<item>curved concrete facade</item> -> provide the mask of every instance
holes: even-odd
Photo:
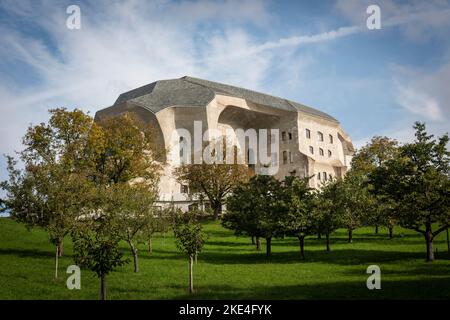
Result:
[[[274,176],[280,180],[289,175],[303,176],[314,176],[310,181],[311,186],[319,187],[320,183],[332,177],[342,177],[348,169],[354,149],[350,138],[341,127],[338,121],[332,117],[317,110],[287,100],[240,88],[189,77],[179,79],[159,81],[120,95],[115,104],[96,113],[96,120],[126,112],[135,112],[144,121],[157,128],[159,144],[168,151],[174,148],[173,132],[178,129],[183,129],[193,137],[195,136],[194,121],[201,121],[201,134],[213,129],[223,133],[228,129],[256,129],[279,129],[279,157],[278,169]],[[194,202],[171,174],[177,165],[168,157],[160,184],[160,205],[173,201],[183,209],[187,209],[189,205]],[[248,146],[240,146],[248,161],[249,153]],[[191,150],[191,161],[194,161],[194,142],[190,140]],[[254,167],[255,172],[262,172],[263,168],[258,162]],[[185,104],[182,96],[186,95]]]

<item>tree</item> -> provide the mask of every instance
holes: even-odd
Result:
[[[161,172],[161,161],[163,153],[155,144],[154,129],[139,119],[135,114],[125,113],[115,117],[103,119],[91,133],[86,150],[89,156],[90,177],[95,185],[100,196],[103,192],[116,194],[110,197],[110,201],[104,204],[103,209],[120,222],[118,230],[119,236],[128,243],[133,257],[134,265],[134,271],[139,272],[137,243],[145,227],[152,218],[154,203],[157,199],[157,186]]]
[[[173,227],[176,245],[179,250],[187,254],[189,258],[189,293],[194,293],[193,282],[193,262],[195,257],[200,253],[206,239],[206,234],[203,233],[200,223],[196,220],[195,216],[189,213],[184,214],[179,211],[174,211],[174,223]]]
[[[133,258],[134,268],[134,272],[139,272],[138,253],[138,244],[144,237],[146,228],[154,222],[154,204],[158,194],[156,188],[144,182],[134,183],[135,184],[123,183],[117,183],[111,186],[111,190],[115,195],[108,204],[108,212],[116,212],[118,222],[119,234],[122,240],[126,241],[130,248]]]
[[[314,198],[315,204],[314,208],[315,212],[314,216],[316,220],[318,230],[326,236],[326,251],[330,251],[330,234],[340,227],[340,222],[339,209],[337,206],[340,200],[339,187],[339,181],[335,179],[334,180],[322,186],[320,190],[316,193],[316,197]]]
[[[339,216],[340,224],[348,230],[348,241],[350,244],[353,240],[353,231],[357,228],[361,226],[364,215],[368,209],[373,205],[369,196],[367,188],[365,188],[363,177],[358,172],[350,171],[346,174],[345,178],[337,181],[337,193],[338,197],[335,203],[335,207]]]
[[[1,188],[7,191],[7,197],[3,200],[5,207],[16,221],[24,223],[30,228],[35,226],[44,228],[49,234],[50,240],[55,246],[55,278],[58,278],[58,258],[62,255],[63,239],[70,231],[76,217],[83,211],[84,203],[83,198],[89,188],[84,173],[84,148],[93,123],[93,119],[79,110],[69,111],[65,109],[53,109],[49,111],[51,116],[48,124],[43,123],[29,127],[23,139],[24,150],[18,153],[25,169],[16,169],[18,161],[11,157],[7,158],[8,164],[9,180],[1,183]]]
[[[316,227],[313,206],[314,206],[312,189],[308,185],[309,178],[301,179],[297,177],[285,177],[283,188],[283,193],[286,198],[284,205],[285,205],[286,214],[283,218],[283,229],[286,234],[298,237],[299,241],[301,258],[305,260],[304,249],[304,241],[306,236],[314,233],[317,229]]]
[[[152,245],[152,241],[154,234],[158,232],[164,234],[168,232],[170,225],[170,218],[171,212],[173,212],[172,208],[167,208],[160,210],[156,209],[153,214],[147,220],[142,232],[143,232],[143,240],[147,243],[148,249],[148,253],[151,254],[153,250]]]
[[[100,299],[105,301],[107,297],[106,282],[106,276],[116,268],[127,263],[128,259],[124,259],[119,247],[120,235],[120,230],[117,218],[106,210],[99,209],[94,215],[90,215],[77,222],[77,227],[73,229],[72,233],[74,256],[75,263],[82,267],[85,267],[95,272],[100,281]],[[106,204],[115,193],[108,193],[109,196],[105,200]]]
[[[360,174],[361,174],[366,182],[369,191],[374,188],[367,181],[369,174],[379,167],[384,166],[386,162],[393,159],[398,156],[399,150],[397,141],[386,137],[374,136],[370,142],[357,151],[352,160],[351,170]],[[373,206],[368,209],[365,215],[365,224],[375,226],[376,233],[378,233],[378,226],[386,226],[389,230],[389,237],[393,238],[393,229],[396,222],[395,219],[395,203],[389,200],[388,198],[372,193],[371,196],[379,198],[372,199]]]
[[[214,213],[214,218],[215,220],[222,214],[222,207],[226,197],[231,193],[234,187],[243,183],[248,180],[249,171],[247,165],[237,164],[186,164],[179,167],[175,170],[175,175],[180,183],[188,185],[191,193],[203,193],[209,200]]]
[[[378,168],[369,176],[370,183],[374,185],[375,192],[390,199],[397,204],[396,217],[401,226],[417,231],[424,236],[426,245],[426,261],[434,261],[433,244],[433,239],[440,233],[448,228],[450,224],[450,193],[449,170],[450,154],[446,147],[449,141],[447,133],[437,140],[427,134],[425,124],[416,122],[414,126],[415,131],[415,141],[401,146],[398,157],[387,161],[386,165]],[[437,229],[433,231],[435,224],[438,224]]]
[[[98,123],[98,126],[91,132],[86,150],[89,156],[89,165],[91,169],[91,177],[94,183],[108,185],[121,182],[132,182],[136,179],[142,179],[153,185],[157,184],[161,173],[162,167],[161,161],[166,150],[162,150],[156,144],[154,128],[140,120],[134,113],[125,113],[114,117],[106,118]]]
[[[266,255],[268,258],[271,254],[271,241],[273,237],[278,237],[283,235],[283,215],[285,212],[283,204],[282,191],[281,183],[272,176],[264,175],[257,175],[250,178],[249,182],[236,187],[233,192],[227,199],[227,212],[224,216],[222,222],[223,227],[233,230],[236,235],[244,235],[266,238]]]

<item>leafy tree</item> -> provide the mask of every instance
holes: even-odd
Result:
[[[308,179],[301,179],[297,177],[286,177],[284,182],[283,193],[286,199],[284,204],[285,206],[286,213],[283,219],[283,230],[286,234],[295,236],[299,239],[301,258],[305,259],[304,250],[304,241],[306,236],[312,234],[317,230],[315,222],[315,217],[313,208],[314,204],[314,197],[311,189],[308,184]]]
[[[356,152],[352,160],[352,171],[357,172],[362,175],[365,181],[367,182],[368,176],[371,173],[377,168],[385,165],[386,162],[397,157],[399,152],[398,144],[397,141],[386,137],[374,136],[369,143]],[[378,226],[386,226],[389,230],[389,237],[393,238],[393,229],[396,222],[395,219],[395,203],[389,200],[388,198],[373,193],[370,195],[377,198],[372,200],[373,207],[368,208],[365,217],[365,224],[375,226],[376,233],[378,233]],[[367,183],[367,187],[370,191],[373,189],[371,185]]]
[[[84,219],[77,221],[77,225],[72,232],[74,259],[76,264],[94,271],[100,280],[100,299],[105,301],[107,297],[106,282],[107,275],[118,267],[125,264],[129,261],[123,258],[123,254],[120,250],[119,245],[121,239],[119,219],[105,210],[100,209],[93,215],[86,216]],[[107,203],[107,199],[111,200],[115,193],[108,191],[108,195],[104,202]]]
[[[427,134],[425,124],[416,122],[414,126],[415,132],[415,141],[401,146],[399,156],[388,161],[385,166],[379,167],[369,176],[370,183],[374,185],[375,192],[392,200],[397,205],[396,218],[401,226],[417,231],[424,236],[426,245],[426,261],[434,261],[433,244],[433,239],[440,233],[448,228],[450,224],[450,193],[449,170],[450,154],[446,147],[449,141],[447,133],[437,140]],[[437,229],[433,231],[433,225],[438,224]]]
[[[83,211],[84,203],[83,198],[89,188],[84,172],[84,148],[93,123],[92,118],[79,110],[69,111],[65,109],[54,109],[49,111],[51,116],[49,122],[29,127],[23,139],[24,150],[18,153],[25,169],[17,169],[18,160],[11,157],[7,158],[8,164],[9,180],[1,182],[1,188],[7,191],[7,196],[3,201],[6,209],[16,221],[24,223],[30,228],[36,226],[44,228],[49,234],[50,241],[55,245],[55,278],[58,278],[58,258],[62,255],[63,239],[70,231],[76,217]]]
[[[337,205],[340,201],[339,186],[339,181],[335,179],[334,180],[322,186],[322,188],[316,193],[314,210],[315,212],[314,216],[316,220],[318,230],[326,236],[326,251],[330,251],[330,234],[340,227],[340,222],[339,209]]]
[[[154,185],[158,180],[160,176],[162,168],[161,162],[163,158],[165,151],[158,147],[155,142],[155,132],[154,128],[140,120],[134,113],[125,113],[114,117],[106,118],[98,122],[98,124],[89,136],[89,141],[86,150],[89,156],[89,165],[91,169],[91,177],[98,184],[108,185],[113,183],[126,182],[131,182],[135,179],[142,179]]]
[[[195,216],[189,213],[183,214],[179,210],[174,212],[174,223],[173,227],[176,245],[179,250],[187,254],[189,258],[189,292],[194,293],[193,282],[193,264],[194,258],[200,253],[206,239],[206,235],[202,231],[202,227],[195,217]]]
[[[233,230],[236,235],[243,235],[259,237],[266,239],[266,256],[271,256],[271,241],[273,237],[278,237],[283,235],[283,215],[285,212],[283,203],[281,183],[272,176],[262,175],[257,175],[250,178],[249,182],[236,187],[231,195],[227,199],[227,212],[224,216],[222,222],[223,227]]]
[[[147,243],[148,249],[149,254],[152,254],[153,249],[152,244],[152,240],[155,233],[161,233],[164,235],[168,232],[171,222],[170,215],[172,211],[170,207],[162,210],[155,209],[153,214],[147,220],[142,232],[143,232],[143,240]]]
[[[103,209],[119,223],[118,232],[119,236],[128,243],[133,257],[134,265],[134,271],[139,272],[137,243],[142,236],[146,225],[151,222],[154,203],[157,198],[157,186],[161,172],[161,163],[163,152],[157,148],[155,142],[154,129],[139,119],[135,114],[125,113],[118,116],[105,119],[99,122],[97,127],[90,134],[86,150],[88,156],[89,176],[96,186],[100,201],[105,198],[101,193],[106,193],[110,200],[106,203],[102,203]],[[116,196],[110,196],[111,192]]]
[[[206,195],[210,202],[214,213],[214,218],[215,220],[222,214],[222,207],[226,197],[231,193],[234,187],[243,183],[248,180],[249,171],[247,165],[235,164],[204,164],[186,164],[179,167],[175,170],[175,175],[180,183],[188,185],[191,193],[198,193]]]
[[[365,188],[363,176],[354,171],[348,171],[345,178],[337,181],[337,194],[338,196],[334,205],[339,215],[340,224],[348,230],[348,241],[350,244],[353,240],[353,231],[362,225],[363,219],[367,209],[373,206],[372,200],[370,197],[367,188]]]
[[[146,182],[134,183],[136,184],[122,183],[113,184],[110,188],[115,194],[107,205],[108,212],[115,212],[118,221],[119,233],[121,239],[126,241],[130,248],[133,257],[134,267],[134,272],[139,272],[138,253],[138,244],[144,237],[146,228],[154,222],[154,204],[158,194],[156,188],[149,186]]]

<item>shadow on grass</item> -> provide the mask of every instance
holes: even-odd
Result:
[[[40,258],[43,257],[47,258],[48,257],[54,257],[54,253],[49,251],[45,251],[36,249],[10,249],[0,248],[0,255],[14,255],[20,257]]]
[[[425,259],[425,253],[417,252],[385,251],[381,250],[351,249],[337,249],[329,252],[318,250],[305,251],[305,259],[301,259],[299,250],[279,252],[273,250],[271,256],[267,258],[264,250],[260,251],[237,251],[230,249],[229,251],[223,250],[205,250],[198,257],[199,261],[214,265],[247,264],[268,264],[313,263],[323,263],[348,266],[357,265],[364,265],[386,263],[390,263],[398,261],[416,260]],[[175,251],[157,250],[156,252],[164,255],[155,255],[151,256],[143,255],[140,257],[144,259],[179,260],[185,256]]]
[[[184,293],[174,299],[257,299],[261,300],[268,299],[350,299],[358,300],[363,299],[446,299],[450,298],[450,276],[446,278],[436,279],[394,280],[395,281],[382,280],[380,290],[368,290],[366,286],[366,278],[362,276],[361,281],[332,282],[307,285],[267,286],[260,286],[245,288],[226,285],[202,286],[197,286],[195,294]]]

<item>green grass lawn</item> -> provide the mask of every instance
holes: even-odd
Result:
[[[432,263],[425,263],[424,258],[425,245],[422,237],[413,232],[396,228],[396,237],[390,241],[387,237],[387,230],[381,228],[379,234],[375,236],[373,228],[361,228],[355,232],[353,244],[346,243],[346,230],[340,230],[332,235],[332,252],[325,252],[324,241],[311,237],[306,240],[306,261],[300,260],[297,238],[287,238],[273,241],[272,258],[266,259],[264,251],[257,252],[248,237],[235,237],[232,232],[222,228],[218,222],[208,222],[203,226],[209,237],[194,269],[194,286],[197,293],[188,295],[188,259],[177,251],[171,234],[155,237],[153,255],[148,255],[143,244],[140,248],[140,273],[132,273],[132,263],[120,268],[108,276],[108,299],[332,299],[417,299],[450,298],[450,261],[447,257],[445,232],[434,241],[441,258]],[[7,218],[0,218],[0,299],[98,299],[99,283],[94,273],[82,269],[81,290],[67,290],[65,282],[67,278],[66,268],[73,263],[71,239],[65,239],[64,256],[60,262],[60,280],[53,280],[54,262],[54,249],[48,240],[47,234],[41,230],[27,231],[25,227]],[[368,290],[366,286],[366,267],[375,263],[381,267],[381,290]],[[127,246],[123,243],[123,250],[131,260]]]

